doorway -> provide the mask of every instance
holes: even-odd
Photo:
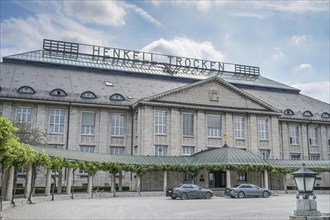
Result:
[[[226,172],[224,171],[217,171],[213,172],[210,172],[209,175],[209,188],[225,188],[226,186]]]

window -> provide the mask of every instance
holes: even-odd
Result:
[[[35,94],[35,92],[31,87],[27,86],[22,86],[24,87],[20,87],[17,91],[18,93],[31,94]]]
[[[259,135],[259,139],[262,140],[268,140],[268,119],[259,119],[258,121]]]
[[[80,146],[80,151],[83,152],[94,153],[95,147],[93,146],[89,146],[84,145]]]
[[[221,137],[221,115],[209,115],[207,116],[208,130],[208,137]]]
[[[330,127],[327,127],[327,137],[328,143],[328,147],[330,147]]]
[[[120,94],[113,94],[110,98],[110,100],[117,101],[121,101],[125,100],[123,96]]]
[[[237,181],[247,181],[247,173],[245,172],[240,172],[242,173],[237,173]]]
[[[63,145],[49,144],[48,147],[51,148],[63,150],[64,148],[64,146]]]
[[[300,160],[300,154],[291,154],[290,157],[291,160]]]
[[[310,160],[320,160],[320,154],[311,154],[310,156]]]
[[[110,147],[110,154],[113,155],[123,155],[124,153],[124,147]]]
[[[32,124],[32,108],[30,107],[17,107],[16,110],[16,115],[15,122],[20,123],[25,123],[29,128]]]
[[[187,115],[187,113],[183,113],[183,136],[193,136],[193,114],[188,113]]]
[[[326,112],[325,112],[323,113],[322,113],[321,117],[324,118],[330,118],[330,114]]]
[[[155,111],[155,134],[166,134],[166,111]]]
[[[49,127],[49,133],[63,133],[64,127],[64,110],[56,109],[52,110],[50,110]]]
[[[269,159],[270,157],[270,150],[266,149],[261,149],[260,151],[260,155],[262,159]]]
[[[167,146],[163,145],[156,145],[155,148],[155,156],[167,156]]]
[[[245,135],[244,137],[244,118],[242,117],[236,117],[234,118],[235,132],[235,138],[238,139],[244,139]]]
[[[95,94],[93,92],[87,91],[83,93],[82,92],[81,98],[90,99],[96,99],[97,98]]]
[[[298,145],[299,143],[299,131],[298,126],[291,125],[290,127],[289,125],[289,140],[291,145]]]
[[[188,146],[183,146],[182,149],[182,155],[188,156],[194,154],[194,147]]]
[[[82,117],[81,130],[81,134],[86,135],[94,135],[95,133],[95,113],[93,112],[82,112]]]
[[[309,111],[305,111],[303,114],[303,116],[307,117],[311,117],[314,115]]]
[[[121,113],[115,113],[111,115],[111,135],[114,136],[123,136],[124,134],[124,115]]]
[[[93,146],[80,146],[80,151],[83,152],[94,153],[95,147]],[[82,169],[79,169],[79,174],[88,174],[88,172]]]
[[[318,146],[318,128],[314,127],[310,127],[309,130],[310,140],[309,138],[310,142],[310,145],[313,146]]]
[[[66,92],[64,90],[60,89],[53,89],[55,90],[51,91],[50,95],[55,96],[67,96]]]
[[[290,109],[286,109],[284,112],[285,115],[294,115],[294,112]]]

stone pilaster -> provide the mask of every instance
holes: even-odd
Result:
[[[28,164],[27,166],[26,181],[25,186],[24,197],[27,198],[29,197],[31,190],[32,174],[32,164]]]

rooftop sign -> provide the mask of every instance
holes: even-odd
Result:
[[[140,68],[140,69],[153,67],[158,69],[161,68],[165,73],[174,74],[180,73],[187,74],[208,74],[220,74],[224,72],[231,72],[241,74],[253,75],[255,76],[260,74],[259,67],[250,66],[228,63],[207,60],[183,57],[168,55],[146,52],[122,49],[92,45],[44,39],[43,44],[43,50],[46,52],[45,55],[58,57],[62,54],[65,59],[78,59],[79,55],[85,55],[85,62],[89,62],[115,66],[121,65],[132,68]],[[87,60],[86,57],[90,57]]]

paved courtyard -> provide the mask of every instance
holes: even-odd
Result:
[[[296,201],[295,194],[282,194],[266,198],[255,198],[233,199],[225,197],[214,197],[209,200],[173,200],[168,197],[162,196],[124,197],[107,198],[103,199],[85,199],[63,200],[47,201],[30,205],[25,205],[14,208],[6,208],[0,215],[5,219],[288,219],[296,207]],[[324,194],[317,195],[318,209],[322,213],[330,213],[330,196]]]

